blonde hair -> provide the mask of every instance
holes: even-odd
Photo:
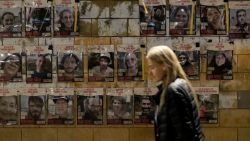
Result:
[[[187,82],[187,86],[189,87],[192,92],[193,96],[194,94],[191,85],[181,65],[180,64],[176,55],[170,47],[163,45],[159,45],[161,46],[155,46],[150,49],[147,54],[146,58],[157,64],[162,65],[164,68],[164,74],[165,78],[161,81],[163,81],[163,86],[164,88],[168,87],[169,84],[174,81],[177,77],[183,79]],[[160,103],[159,108],[161,109],[163,105],[165,102],[165,98],[167,94],[167,92],[168,91],[164,90],[160,98]],[[194,98],[196,99],[195,95]]]

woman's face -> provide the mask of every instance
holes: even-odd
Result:
[[[15,76],[19,70],[19,69],[21,65],[21,63],[18,56],[14,55],[11,55],[6,61],[4,67],[4,73],[9,75],[11,76]]]
[[[150,78],[153,82],[159,82],[163,80],[165,75],[166,75],[165,69],[166,70],[165,68],[164,70],[164,65],[157,64],[157,63],[149,59],[147,59],[148,67],[148,74]]]
[[[180,62],[181,65],[184,65],[187,61],[187,57],[184,55],[179,55],[178,58]]]
[[[210,23],[213,27],[214,29],[218,29],[220,25],[219,26],[220,22],[220,11],[219,13],[218,9],[214,8],[208,8],[207,11],[207,17],[208,23]]]
[[[135,54],[131,53],[129,53],[126,57],[126,64],[128,68],[136,68],[137,62],[137,58]]]
[[[218,54],[215,58],[215,59],[217,66],[222,66],[224,63],[225,65],[226,59],[222,54]]]
[[[15,119],[17,110],[16,100],[14,96],[4,96],[0,98],[0,118],[4,119],[5,120],[11,119]]]
[[[113,109],[114,113],[120,113],[122,109],[122,102],[116,99],[114,99],[112,105],[113,105]]]
[[[72,56],[68,56],[64,61],[63,67],[64,65],[64,71],[67,73],[73,73],[76,67],[77,67],[77,63],[75,58]]]
[[[13,15],[9,14],[6,14],[3,18],[3,20],[2,21],[4,26],[9,25],[13,25],[14,21],[14,19]]]
[[[188,23],[188,15],[187,11],[182,8],[183,9],[179,9],[179,10],[176,14],[176,18],[175,16],[177,23],[178,21],[178,25],[176,26],[181,27],[185,27]]]

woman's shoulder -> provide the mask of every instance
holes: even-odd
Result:
[[[191,89],[190,89],[188,84],[187,81],[181,78],[177,78],[174,82],[170,83],[168,87],[168,95],[172,96],[170,95],[175,94],[177,96],[182,96],[180,97],[184,96],[184,94],[191,92]]]

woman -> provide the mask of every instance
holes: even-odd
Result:
[[[4,72],[2,77],[4,77],[4,81],[11,81],[16,78],[20,78],[22,77],[21,74],[21,55],[17,53],[13,53],[13,54],[7,56],[2,62],[1,68],[3,69],[3,73]]]
[[[173,12],[173,16],[174,17],[170,19],[171,21],[172,22],[176,22],[175,30],[176,29],[181,29],[188,28],[189,24],[189,16],[190,16],[188,8],[185,6],[179,6],[173,11],[174,13]],[[172,19],[174,20],[172,21],[171,19]]]
[[[155,137],[156,141],[203,141],[204,137],[201,130],[196,103],[191,86],[175,54],[169,47],[165,46],[156,46],[151,48],[146,56],[148,64],[148,69],[149,75],[154,82],[158,83],[159,90],[155,97],[157,108],[155,114]]]
[[[119,96],[115,96],[111,98],[111,102],[110,109],[108,111],[108,119],[129,119],[131,118],[131,114],[127,111],[126,104],[126,102],[125,97]]]
[[[125,60],[126,70],[127,68],[126,72],[126,76],[131,76],[131,77],[139,75],[138,74],[138,61],[137,56],[133,53],[127,53],[125,56]]]
[[[0,96],[0,124],[2,119],[4,121],[13,120],[17,120],[17,103],[16,96]]]
[[[195,68],[195,66],[190,62],[188,54],[184,52],[181,52],[178,56],[178,60],[179,60],[182,67],[185,73],[189,76],[197,75]]]
[[[3,13],[3,14],[1,18],[2,22],[2,27],[0,29],[1,32],[12,32],[13,31],[13,27],[15,26],[13,26],[15,18],[14,14],[10,12],[7,12]]]

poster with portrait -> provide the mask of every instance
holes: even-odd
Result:
[[[80,24],[79,17],[79,8],[77,3],[75,6],[75,0],[55,0],[54,13],[54,36],[74,36],[79,35],[79,22]]]
[[[118,45],[117,48],[117,54],[118,58],[117,63],[118,69],[117,73],[118,81],[138,81],[142,80],[143,76],[142,65],[143,67],[142,60],[143,58],[141,57],[144,53],[141,49],[140,45],[136,45],[128,44],[127,45],[123,44],[124,45]]]
[[[141,30],[140,34],[143,35],[165,35],[166,33],[166,1],[158,0],[153,0],[155,1],[149,0],[142,0],[144,1],[139,1],[139,5],[140,21],[140,30]]]
[[[0,82],[21,82],[23,81],[22,74],[22,60],[21,51],[22,51],[20,46],[10,45],[3,45],[5,46],[0,46]]]
[[[42,88],[32,87],[26,87],[28,88],[24,88],[20,89],[19,93],[20,97],[20,106],[21,104],[20,111],[20,124],[23,125],[38,125],[45,124],[46,122],[46,89]]]
[[[224,43],[218,43],[211,46],[209,47],[207,51],[207,72],[206,70],[207,76],[207,80],[232,80],[233,78],[233,54],[232,45]],[[231,51],[230,49],[231,46]]]
[[[152,124],[154,123],[154,119],[156,107],[156,105],[155,101],[153,97],[157,92],[158,91],[157,88],[150,87],[152,88],[147,87],[145,88],[134,88],[134,124]]]
[[[0,1],[0,17],[1,15],[0,22],[0,36],[1,38],[5,37],[21,37],[22,35],[22,0],[15,0],[17,1],[9,0],[3,0],[5,1]]]
[[[219,88],[217,87],[193,87],[194,91],[197,96],[197,100],[199,109],[199,115],[201,123],[210,124],[214,124],[218,123],[218,119],[219,103]]]
[[[52,14],[51,10],[52,10],[51,6],[51,2],[50,2],[46,0],[26,0],[24,1],[25,11],[25,36],[28,37],[32,37],[51,36],[52,27],[51,24]]]
[[[107,88],[106,91],[107,107],[106,105],[107,113],[107,124],[118,124],[125,125],[132,124],[133,122],[133,90],[130,88]]]
[[[76,89],[77,97],[77,124],[79,125],[81,124],[86,125],[99,125],[103,124],[103,102],[104,92],[103,88],[78,88],[80,89]]]
[[[91,82],[113,82],[114,80],[114,46],[112,45],[91,45],[93,46],[88,46],[88,81]]]
[[[229,37],[232,38],[238,38],[242,39],[248,38],[249,40],[250,36],[250,5],[249,1],[231,1],[229,2],[230,16],[230,22]]]
[[[227,20],[228,18],[226,15],[226,10],[229,10],[227,9],[226,8],[226,2],[223,0],[200,0],[200,14],[201,25],[200,34],[203,35],[223,35],[227,34],[226,28],[228,24]]]
[[[26,82],[29,83],[51,83],[52,81],[52,59],[51,50],[48,49],[48,46],[29,46],[25,48],[28,50],[27,51],[26,66],[27,64],[26,73]]]
[[[187,41],[173,42],[172,45],[175,53],[182,67],[188,78],[189,79],[191,79],[196,80],[200,78],[200,47],[197,47],[195,42],[191,41],[193,40],[189,40]]]
[[[76,45],[58,45],[56,47],[58,51],[57,69],[58,81],[61,82],[83,82],[84,80],[84,72],[83,57],[84,51],[82,48],[82,46]]]
[[[174,0],[170,0],[169,3],[170,3],[169,22],[169,34],[172,35],[194,35],[196,30],[195,24],[196,19],[195,17],[196,13],[195,2],[192,0],[177,0],[179,1]]]
[[[47,88],[48,100],[48,124],[55,125],[70,125],[74,124],[74,106],[73,108],[74,102],[74,89],[72,88],[49,88],[48,90]]]
[[[0,125],[16,125],[18,122],[18,104],[17,91],[16,89],[6,88],[0,88]]]

